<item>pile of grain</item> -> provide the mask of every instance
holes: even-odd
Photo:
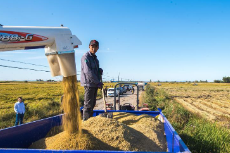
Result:
[[[167,146],[166,139],[164,135],[164,125],[157,119],[145,114],[138,116],[135,115],[130,113],[114,113],[114,119],[115,119],[124,124],[137,131],[141,134],[139,138],[144,145],[146,150],[140,150],[143,151],[165,151],[167,150]]]
[[[82,124],[83,131],[81,135],[75,133],[68,135],[65,131],[53,136],[48,137],[40,140],[33,144],[30,148],[41,149],[46,149],[69,150],[113,150],[136,151],[166,151],[166,141],[164,133],[163,123],[150,116],[146,115],[136,116],[132,114],[126,113],[114,113],[114,119],[104,118],[99,116],[90,118]]]

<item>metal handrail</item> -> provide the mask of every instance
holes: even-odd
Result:
[[[116,110],[116,89],[117,85],[125,84],[134,85],[137,87],[137,102],[135,108],[135,110],[138,110],[139,100],[139,86],[135,83],[131,83],[127,82],[129,83],[125,82],[121,82],[123,83],[117,83],[114,88],[114,108],[112,109]],[[120,105],[120,96],[118,93],[119,107]]]

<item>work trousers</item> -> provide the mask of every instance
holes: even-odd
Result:
[[[16,118],[15,125],[16,127],[18,124],[19,122],[19,126],[21,123],[22,125],[23,121],[24,114],[16,114]]]
[[[84,121],[93,116],[93,110],[96,104],[97,90],[99,89],[96,87],[88,87],[86,86],[84,87],[85,91],[84,102],[83,115],[83,119]]]

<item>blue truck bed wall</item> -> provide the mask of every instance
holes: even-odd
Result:
[[[89,152],[96,153],[133,153],[136,151],[108,151],[88,150],[55,150],[33,149],[27,149],[32,143],[42,138],[44,138],[51,128],[55,126],[61,125],[62,119],[63,114],[36,121],[17,126],[12,127],[0,130],[0,153],[91,153]],[[161,111],[159,108],[159,111],[119,111],[111,110],[107,112],[123,112],[132,113],[137,115],[146,114],[156,117],[158,115],[160,116],[160,120],[164,123],[164,127],[167,143],[168,152],[178,152],[191,153],[180,137],[174,129],[170,123]],[[93,117],[105,112],[102,110],[94,110]]]

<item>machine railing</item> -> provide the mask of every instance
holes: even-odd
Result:
[[[131,83],[127,82],[129,83],[123,82],[121,83],[117,83],[114,88],[114,110],[118,110],[116,108],[116,89],[118,85],[120,86],[122,84],[135,85],[137,88],[137,102],[135,108],[135,110],[138,110],[139,100],[139,86],[135,83]],[[119,106],[117,107],[120,107],[120,94],[118,94],[118,100]]]

